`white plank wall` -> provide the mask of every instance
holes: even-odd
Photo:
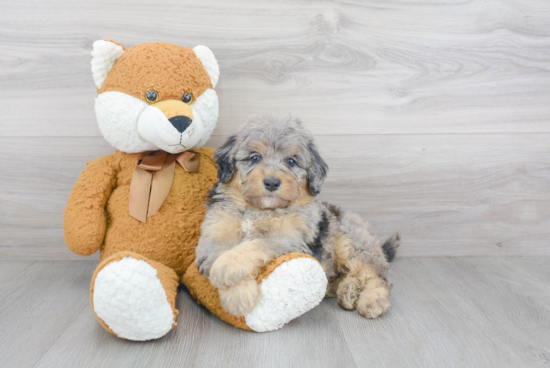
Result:
[[[94,115],[94,87],[89,66],[92,41],[103,38],[116,40],[128,47],[142,42],[163,41],[189,46],[207,44],[218,57],[222,75],[217,89],[220,99],[220,119],[210,144],[215,147],[241,122],[253,114],[268,112],[289,112],[301,117],[316,136],[321,151],[331,168],[322,198],[359,212],[373,224],[373,231],[385,236],[398,229],[404,238],[400,256],[550,255],[550,12],[549,0],[419,1],[192,1],[137,1],[119,0],[78,2],[67,0],[0,2],[0,246],[0,259],[78,259],[65,248],[62,231],[63,211],[69,192],[86,162],[113,150],[100,135]]]

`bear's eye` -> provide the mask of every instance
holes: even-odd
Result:
[[[158,99],[158,94],[156,91],[152,90],[147,90],[146,93],[146,100],[151,103],[156,102]]]
[[[184,103],[189,104],[193,101],[193,98],[191,94],[187,92],[186,92],[181,99]]]

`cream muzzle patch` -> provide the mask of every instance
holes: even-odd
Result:
[[[137,127],[139,135],[145,140],[154,144],[157,148],[170,153],[179,153],[192,148],[198,144],[205,132],[204,126],[200,115],[195,113],[192,107],[187,105],[190,111],[179,115],[173,115],[172,110],[168,114],[164,111],[163,106],[156,106],[169,101],[163,101],[158,104],[148,106],[140,115],[138,119]]]

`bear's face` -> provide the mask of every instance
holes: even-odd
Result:
[[[128,153],[135,153],[159,149],[171,153],[178,153],[203,146],[210,136],[218,118],[218,102],[217,95],[213,88],[217,82],[219,75],[218,64],[211,51],[206,46],[198,46],[191,49],[168,43],[148,43],[137,45],[127,50],[115,42],[101,40],[94,43],[92,54],[92,70],[98,91],[95,108],[100,130],[108,142],[119,150]]]

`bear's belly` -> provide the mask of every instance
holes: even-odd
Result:
[[[200,226],[204,218],[205,210],[204,203],[208,192],[216,179],[214,170],[208,174],[194,173],[188,173],[177,167],[170,193],[157,214],[148,218],[145,224],[128,215],[130,182],[120,183],[111,194],[107,207],[107,227],[105,239],[101,252],[101,260],[121,251],[131,251],[142,255],[152,260],[160,262],[174,269],[181,276],[195,259],[195,250],[200,234]]]

